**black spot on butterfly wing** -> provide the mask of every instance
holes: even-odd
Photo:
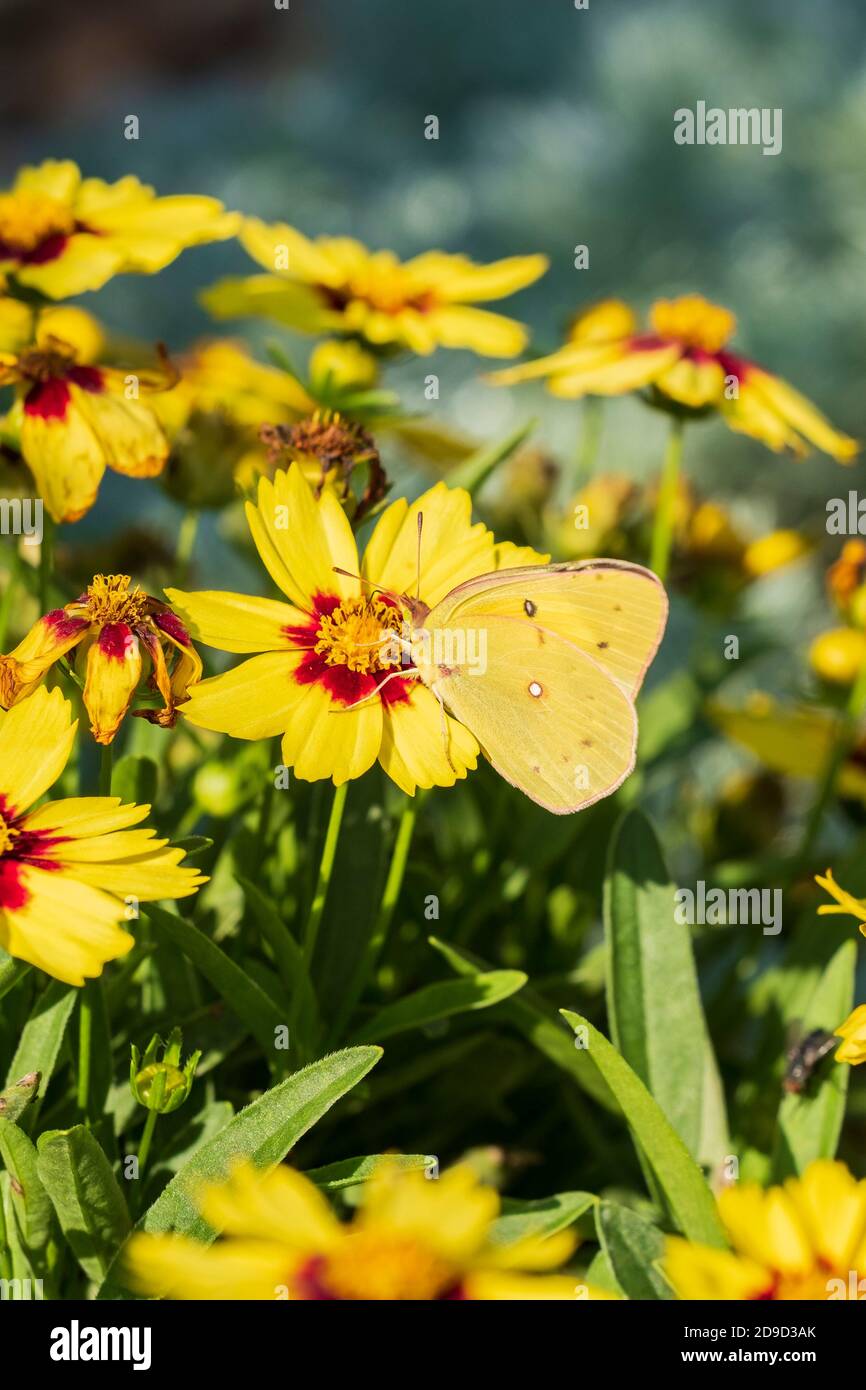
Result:
[[[537,612],[537,605],[532,600],[528,599],[524,599],[523,606],[525,614],[530,618],[535,616]]]

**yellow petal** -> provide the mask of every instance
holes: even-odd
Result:
[[[682,1300],[744,1301],[758,1298],[772,1290],[774,1277],[770,1270],[742,1255],[689,1242],[676,1237],[669,1237],[666,1243],[665,1273]]]
[[[492,570],[494,566],[494,543],[492,535],[483,524],[471,522],[471,497],[465,490],[438,483],[409,506],[402,499],[392,504],[378,521],[364,554],[362,573],[365,578],[398,593],[415,593],[418,577],[418,516],[423,515],[420,555],[421,596],[432,607],[461,581]]]
[[[119,924],[124,916],[124,906],[118,900],[61,872],[49,872],[25,864],[20,870],[20,880],[28,899],[20,907],[0,909],[0,944],[10,954],[35,966],[55,978],[76,986],[100,974],[105,963],[127,953],[135,941]]]
[[[242,738],[256,740],[282,734],[294,719],[294,712],[302,697],[303,690],[292,676],[297,659],[288,653],[266,653],[250,658],[228,672],[204,680],[190,688],[188,701],[182,706],[182,714],[191,724]]]
[[[523,325],[509,318],[483,310],[459,305],[450,306],[437,307],[430,311],[430,319],[437,342],[444,347],[470,350],[480,355],[494,357],[512,357],[524,350],[529,334]]]
[[[61,203],[73,204],[81,181],[79,167],[71,160],[60,161],[49,159],[36,166],[23,166],[18,173],[14,185],[14,192],[49,198]]]
[[[25,408],[21,433],[22,454],[33,475],[46,507],[55,521],[74,521],[84,515],[94,503],[105,467],[104,451],[85,417],[69,403],[65,418],[47,418],[29,413]]]
[[[71,385],[73,405],[82,414],[99,442],[105,463],[117,472],[136,477],[151,477],[161,473],[168,455],[168,443],[156,417],[148,406],[136,400],[121,399],[105,391],[90,391]]]
[[[57,689],[50,692],[41,687],[0,718],[0,790],[8,809],[19,815],[28,808],[58,779],[66,764],[73,745],[77,723],[71,721],[71,706]]]
[[[342,316],[329,308],[319,292],[304,283],[290,281],[275,275],[258,275],[244,278],[225,278],[201,293],[199,297],[204,308],[217,320],[255,316],[268,318],[302,332],[317,333],[339,330]]]
[[[387,705],[379,760],[386,774],[409,795],[414,795],[416,789],[437,786],[452,786],[477,765],[478,745],[473,735],[446,712],[444,718],[437,699],[429,690],[417,683],[412,689],[409,701]]]
[[[450,273],[447,269],[436,278],[435,283],[437,297],[450,302],[478,302],[498,299],[514,293],[538,280],[549,268],[549,260],[543,253],[506,258],[486,265],[477,265],[459,258],[451,258],[457,263]],[[404,269],[411,271],[415,263],[409,260]]]
[[[30,830],[57,831],[63,834],[78,837],[97,835],[135,825],[146,817],[150,809],[147,805],[122,805],[119,797],[87,797],[59,799],[49,802],[28,813],[23,823]]]
[[[336,287],[344,283],[345,273],[337,258],[290,226],[282,223],[269,225],[258,219],[246,218],[240,230],[239,240],[251,256],[268,271],[319,284]]]
[[[866,1235],[866,1182],[858,1182],[843,1163],[818,1159],[808,1166],[799,1179],[791,1179],[786,1184],[786,1191],[808,1232],[812,1245],[818,1256],[835,1269],[851,1269],[855,1254]]]
[[[663,393],[681,404],[697,409],[719,401],[724,390],[725,374],[722,365],[713,358],[696,359],[684,356],[680,358],[657,377],[654,382]]]
[[[576,399],[586,395],[618,395],[630,393],[654,382],[678,360],[682,350],[675,344],[658,347],[632,348],[623,355],[602,365],[589,365],[579,368],[569,367],[551,377],[549,391],[558,397]]]
[[[123,268],[124,257],[119,249],[102,238],[88,233],[76,233],[68,238],[60,255],[53,259],[42,262],[32,262],[16,267],[16,279],[28,287],[56,300],[99,289]]]
[[[194,639],[223,651],[241,653],[280,651],[295,644],[285,628],[304,626],[309,622],[308,615],[296,608],[279,601],[245,595],[215,591],[186,592],[167,588],[165,593]]]
[[[806,1232],[797,1211],[786,1192],[778,1187],[762,1190],[753,1183],[723,1190],[718,1199],[719,1211],[735,1248],[759,1264],[784,1274],[801,1274],[810,1271],[814,1263],[814,1255]]]
[[[139,640],[125,623],[113,623],[105,626],[89,647],[86,657],[86,678],[83,698],[91,723],[91,733],[98,744],[111,744],[128,710],[141,676],[142,664]]]
[[[785,424],[840,463],[851,463],[859,452],[859,445],[857,441],[835,430],[827,419],[814,405],[787,383],[769,373],[750,366],[747,376],[740,386],[740,394],[757,392],[768,409],[777,414]]]
[[[291,1267],[286,1265],[286,1249],[272,1241],[228,1241],[209,1246],[178,1235],[150,1235],[139,1233],[132,1236],[123,1252],[123,1278],[130,1288],[142,1294],[179,1300],[251,1301],[277,1299],[290,1282]]]
[[[293,463],[287,472],[278,469],[272,482],[267,478],[260,479],[257,508],[247,504],[247,515],[260,556],[277,584],[297,606],[309,612],[312,598],[317,594],[351,596],[359,592],[358,581],[337,572],[336,566],[354,576],[358,570],[357,550],[349,521],[333,493],[328,488],[316,499],[299,466]]]
[[[225,1183],[208,1183],[196,1192],[194,1200],[208,1224],[216,1231],[241,1237],[277,1240],[293,1251],[325,1253],[341,1236],[341,1226],[320,1191],[302,1174],[284,1165],[279,1165],[265,1173],[247,1162],[236,1164]]]
[[[331,779],[336,786],[362,775],[376,762],[382,740],[383,714],[381,700],[376,696],[352,709],[338,706],[321,686],[309,686],[311,693],[299,704],[283,740],[282,753],[284,763],[292,768],[299,779],[307,781]]]

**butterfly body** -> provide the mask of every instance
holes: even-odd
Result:
[[[637,731],[634,700],[663,635],[667,614],[667,597],[658,577],[641,567],[612,559],[500,570],[457,586],[431,609],[418,600],[405,599],[413,625],[412,658],[418,675],[450,712],[474,734],[489,761],[503,777],[548,810],[561,815],[583,809],[617,789],[634,767]]]

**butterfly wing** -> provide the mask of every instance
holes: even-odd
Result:
[[[490,762],[503,777],[549,811],[560,815],[581,810],[615,790],[634,767],[637,727],[636,713],[626,692],[591,657],[574,644],[525,620],[484,613],[477,629],[451,624],[445,629],[427,623],[433,662],[418,664],[423,678],[456,716],[476,736]],[[452,653],[451,662],[438,660],[448,640]]]
[[[604,669],[634,699],[660,643],[667,619],[668,607],[666,592],[656,575],[643,567],[616,560],[599,559],[581,562],[514,568],[480,576],[455,588],[432,610],[425,627],[478,626],[488,617],[509,617],[547,633],[552,632],[572,643]]]

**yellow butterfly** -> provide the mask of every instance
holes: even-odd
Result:
[[[597,560],[517,568],[486,574],[459,585],[431,609],[417,598],[400,596],[412,616],[411,655],[418,677],[476,737],[490,763],[508,781],[555,815],[580,811],[616,790],[634,768],[637,736],[634,701],[662,638],[669,607],[664,586],[651,571],[623,561]]]

